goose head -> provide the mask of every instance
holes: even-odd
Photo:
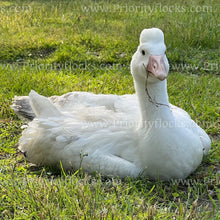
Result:
[[[169,66],[167,58],[165,54],[166,48],[164,41],[164,35],[162,31],[160,29],[156,28],[153,28],[149,29],[145,29],[141,32],[140,37],[140,43],[135,53],[132,58],[131,65],[131,72],[135,81],[147,82],[146,81],[146,80],[150,83],[156,83],[156,82],[165,80],[168,74],[169,70]]]

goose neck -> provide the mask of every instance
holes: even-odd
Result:
[[[158,119],[162,120],[165,118],[169,117],[169,116],[171,112],[168,99],[167,88],[166,80],[155,82],[157,83],[149,83],[148,81],[140,80],[141,81],[136,81],[134,82],[137,96],[138,98],[140,109],[141,117],[140,119],[142,124],[146,121],[158,120]]]

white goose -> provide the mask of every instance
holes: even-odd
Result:
[[[185,178],[197,168],[201,162],[204,154],[208,153],[211,141],[205,131],[196,124],[185,111],[170,104],[168,98],[166,85],[169,66],[165,53],[164,34],[159,28],[143,29],[140,38],[140,44],[131,61],[131,72],[133,77],[136,94],[119,96],[115,95],[99,95],[83,92],[72,92],[59,97],[46,98],[33,91],[30,92],[29,97],[15,97],[12,108],[17,112],[29,117],[36,116],[23,132],[19,142],[19,149],[24,152],[28,160],[36,164],[60,167],[60,161],[64,169],[68,170],[77,169],[81,166],[83,170],[90,173],[96,171],[104,175],[114,175],[122,178],[128,176],[135,178],[140,175],[152,178],[168,179],[175,178]],[[29,99],[34,114],[29,106]]]

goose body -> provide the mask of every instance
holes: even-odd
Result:
[[[169,65],[165,53],[164,35],[162,31],[156,28],[142,30],[140,37],[140,44],[131,61],[131,72],[133,77],[136,94],[119,96],[115,95],[99,95],[83,92],[72,92],[64,95],[47,98],[31,91],[28,97],[16,97],[12,107],[15,111],[24,113],[34,118],[23,132],[19,142],[19,149],[24,152],[27,157],[32,163],[60,167],[60,161],[65,170],[74,170],[82,167],[84,171],[91,173],[95,171],[108,175],[123,177],[129,176],[134,178],[140,175],[163,179],[180,178],[185,178],[195,170],[201,162],[204,154],[207,154],[210,148],[210,139],[203,129],[196,124],[185,111],[170,104],[168,98],[166,84],[166,79],[169,69]]]

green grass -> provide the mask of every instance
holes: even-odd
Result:
[[[0,1],[0,4],[0,106],[0,218],[5,219],[182,219],[218,219],[220,215],[219,210],[220,193],[219,189],[220,171],[219,87],[220,83],[219,72],[220,51],[219,46],[219,5],[215,1],[201,0],[189,2],[185,1],[133,1],[129,0],[115,1],[48,1],[44,0],[36,1],[15,1]],[[32,88],[44,96],[58,95],[71,91],[88,91],[96,93],[119,94],[134,93],[133,83],[129,68],[130,60],[138,45],[139,34],[143,28],[154,27],[160,28],[164,31],[168,57],[171,69],[168,79],[168,89],[170,102],[186,110],[199,125],[203,127],[212,139],[212,149],[204,159],[198,170],[183,182],[179,181],[174,182],[152,181],[148,179],[138,179],[132,180],[128,178],[123,180],[107,178],[97,175],[87,175],[80,170],[73,174],[58,173],[52,169],[33,166],[24,160],[23,156],[17,151],[17,144],[22,131],[20,127],[24,124],[14,114],[10,108],[12,98],[16,95],[27,95]],[[172,11],[166,13],[167,7]],[[191,12],[195,8],[199,12]],[[139,9],[133,9],[139,4]],[[146,13],[139,10],[146,10]]]

